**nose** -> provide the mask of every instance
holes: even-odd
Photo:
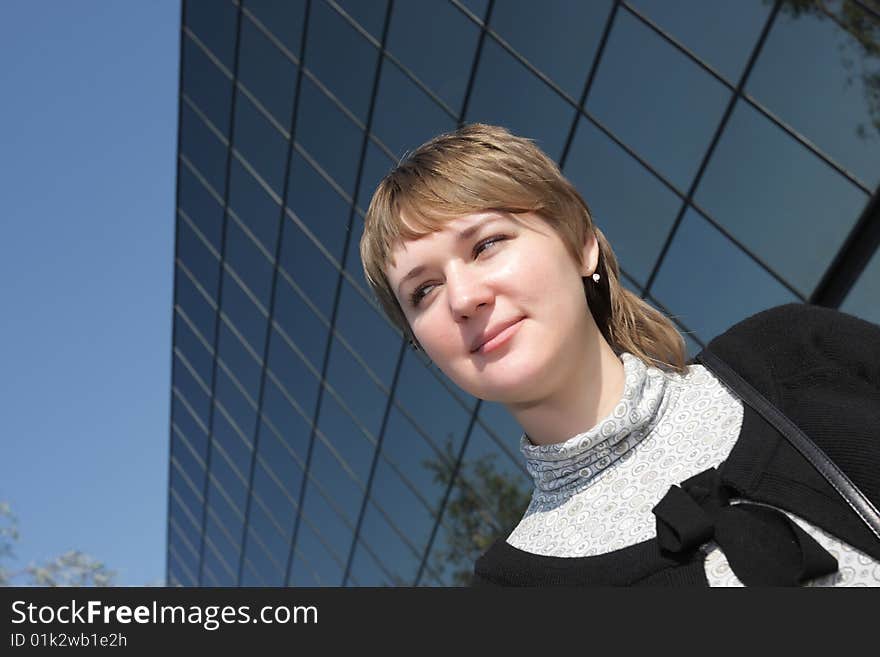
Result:
[[[471,318],[478,313],[481,307],[490,306],[494,298],[491,288],[479,273],[464,266],[451,268],[447,273],[446,280],[447,295],[450,309],[456,321],[462,321]]]

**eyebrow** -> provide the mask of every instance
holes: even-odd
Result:
[[[504,219],[504,217],[495,215],[483,221],[479,221],[466,228],[458,232],[457,237],[457,242],[462,242],[468,240],[481,229],[496,222]],[[403,284],[410,280],[422,274],[426,269],[425,265],[418,265],[412,269],[403,277],[398,285],[398,295],[400,295]]]

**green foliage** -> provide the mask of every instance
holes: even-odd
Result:
[[[781,11],[793,18],[799,18],[805,15],[832,22],[853,39],[854,43],[850,42],[846,46],[854,46],[857,54],[857,64],[848,53],[849,47],[841,46],[843,67],[848,71],[848,82],[852,82],[854,75],[861,79],[864,94],[871,123],[876,133],[880,134],[880,22],[875,15],[880,13],[880,0],[860,0],[859,4],[852,0],[782,0]],[[863,124],[856,127],[857,135],[864,139],[873,136],[872,131]],[[863,8],[860,4],[873,11],[874,15]]]
[[[444,513],[444,523],[448,529],[445,544],[435,546],[437,558],[436,562],[452,570],[452,580],[456,585],[465,586],[470,584],[475,560],[498,538],[505,538],[508,531],[520,521],[530,501],[531,490],[514,476],[497,469],[494,454],[489,454],[472,461],[461,463],[459,475],[454,485]],[[448,486],[453,472],[452,464],[456,461],[451,440],[445,444],[445,458],[424,461],[423,465],[432,472],[435,482]]]

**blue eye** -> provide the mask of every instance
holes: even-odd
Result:
[[[421,301],[427,294],[430,289],[433,285],[429,284],[425,284],[420,286],[413,291],[410,296],[410,302],[413,307],[417,307]]]
[[[509,238],[505,236],[494,236],[478,243],[474,248],[474,257],[478,256],[495,245]]]

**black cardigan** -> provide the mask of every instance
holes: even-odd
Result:
[[[654,511],[676,525],[676,517],[689,517],[675,528],[658,519],[658,537],[608,554],[585,557],[550,557],[521,551],[500,538],[475,563],[474,585],[546,586],[551,585],[627,585],[648,584],[707,585],[700,545],[712,537],[720,543],[735,572],[745,583],[790,584],[836,570],[836,563],[816,544],[782,514],[754,505],[726,505],[729,497],[764,503],[789,511],[880,561],[880,542],[818,472],[786,440],[753,409],[745,404],[740,436],[723,465],[682,484],[683,489],[671,490]],[[875,506],[880,506],[880,326],[838,311],[805,304],[790,304],[766,310],[740,322],[706,345],[803,430],[863,492]],[[735,546],[746,543],[745,553]]]

